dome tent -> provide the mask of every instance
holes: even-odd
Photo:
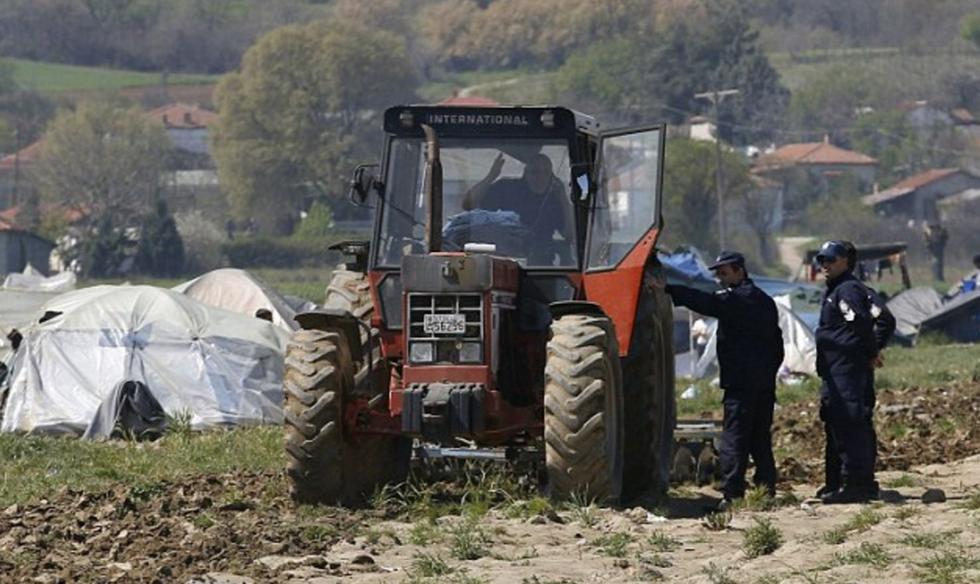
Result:
[[[259,309],[267,309],[272,313],[273,323],[287,330],[296,330],[297,324],[294,320],[296,312],[288,300],[257,277],[247,271],[233,268],[223,268],[208,272],[194,279],[176,286],[173,290],[186,295],[202,303],[250,316],[254,316]]]
[[[148,286],[100,286],[67,293],[50,300],[39,311],[40,318],[23,331],[25,340],[10,361],[11,373],[5,383],[6,397],[0,430],[82,434],[95,417],[100,407],[120,383],[127,381],[144,383],[168,416],[190,415],[190,425],[196,429],[212,426],[282,422],[281,383],[286,331],[267,322],[201,304],[181,294]]]

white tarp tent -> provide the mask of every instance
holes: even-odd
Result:
[[[11,289],[27,291],[48,292],[60,293],[76,289],[77,277],[73,272],[68,271],[47,277],[29,264],[22,273],[11,273],[7,275],[2,285],[3,289]]]
[[[29,325],[39,309],[47,302],[56,297],[58,293],[31,291],[0,289],[0,361],[7,361],[11,348],[7,336],[12,329],[22,330]]]
[[[146,286],[100,286],[63,294],[43,305],[37,316],[46,315],[24,330],[24,341],[11,360],[11,371],[5,387],[7,393],[0,431],[82,433],[115,387],[123,381],[143,382],[169,416],[190,415],[191,426],[198,429],[211,426],[281,422],[283,353],[288,333],[278,326],[247,316],[207,306],[174,291]]]
[[[782,331],[785,357],[780,372],[787,374],[795,374],[816,375],[816,345],[814,333],[806,325],[792,310],[790,296],[785,295],[774,297],[779,315],[779,325]],[[675,362],[677,376],[698,379],[713,374],[717,371],[717,320],[712,318],[704,318],[699,327],[697,322],[692,327],[692,333],[699,334],[707,339],[703,350],[698,357],[688,354],[677,355]]]
[[[269,309],[273,317],[273,323],[288,330],[296,330],[297,324],[294,320],[296,312],[286,299],[251,273],[240,269],[225,268],[212,271],[177,286],[172,289],[205,304],[252,316],[260,309]]]

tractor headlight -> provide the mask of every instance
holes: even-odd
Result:
[[[430,363],[434,361],[434,347],[432,342],[414,342],[410,344],[409,355],[410,361],[414,363]]]
[[[459,348],[458,353],[460,362],[465,363],[478,363],[483,361],[482,350],[482,343],[478,342],[463,342]]]

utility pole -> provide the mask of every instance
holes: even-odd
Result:
[[[722,154],[720,136],[719,104],[725,97],[739,94],[739,89],[716,90],[694,94],[695,99],[706,99],[712,102],[713,108],[713,120],[715,127],[715,145],[716,170],[715,175],[717,202],[717,208],[720,250],[724,250],[726,246],[726,235],[724,211],[724,180],[722,162]]]

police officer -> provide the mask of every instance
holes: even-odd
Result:
[[[878,486],[873,477],[877,451],[877,439],[873,425],[874,393],[874,368],[882,364],[880,351],[894,331],[895,321],[878,295],[854,277],[852,271],[856,263],[856,253],[852,244],[841,241],[829,241],[823,244],[816,258],[826,278],[827,289],[824,294],[817,333],[817,371],[822,379],[820,416],[825,423],[827,442],[825,454],[826,484],[817,493],[825,503],[841,503],[864,502],[878,496]]]
[[[720,448],[723,499],[719,504],[719,510],[727,509],[733,500],[743,497],[745,490],[745,475],[750,454],[756,467],[754,483],[767,489],[770,495],[775,495],[776,471],[772,448],[771,428],[775,398],[775,377],[784,355],[782,336],[778,323],[778,312],[774,301],[753,283],[747,274],[743,254],[728,251],[721,253],[710,267],[724,288],[716,293],[708,293],[682,286],[669,285],[665,288],[676,304],[718,319],[717,349],[724,408],[723,430]]]

